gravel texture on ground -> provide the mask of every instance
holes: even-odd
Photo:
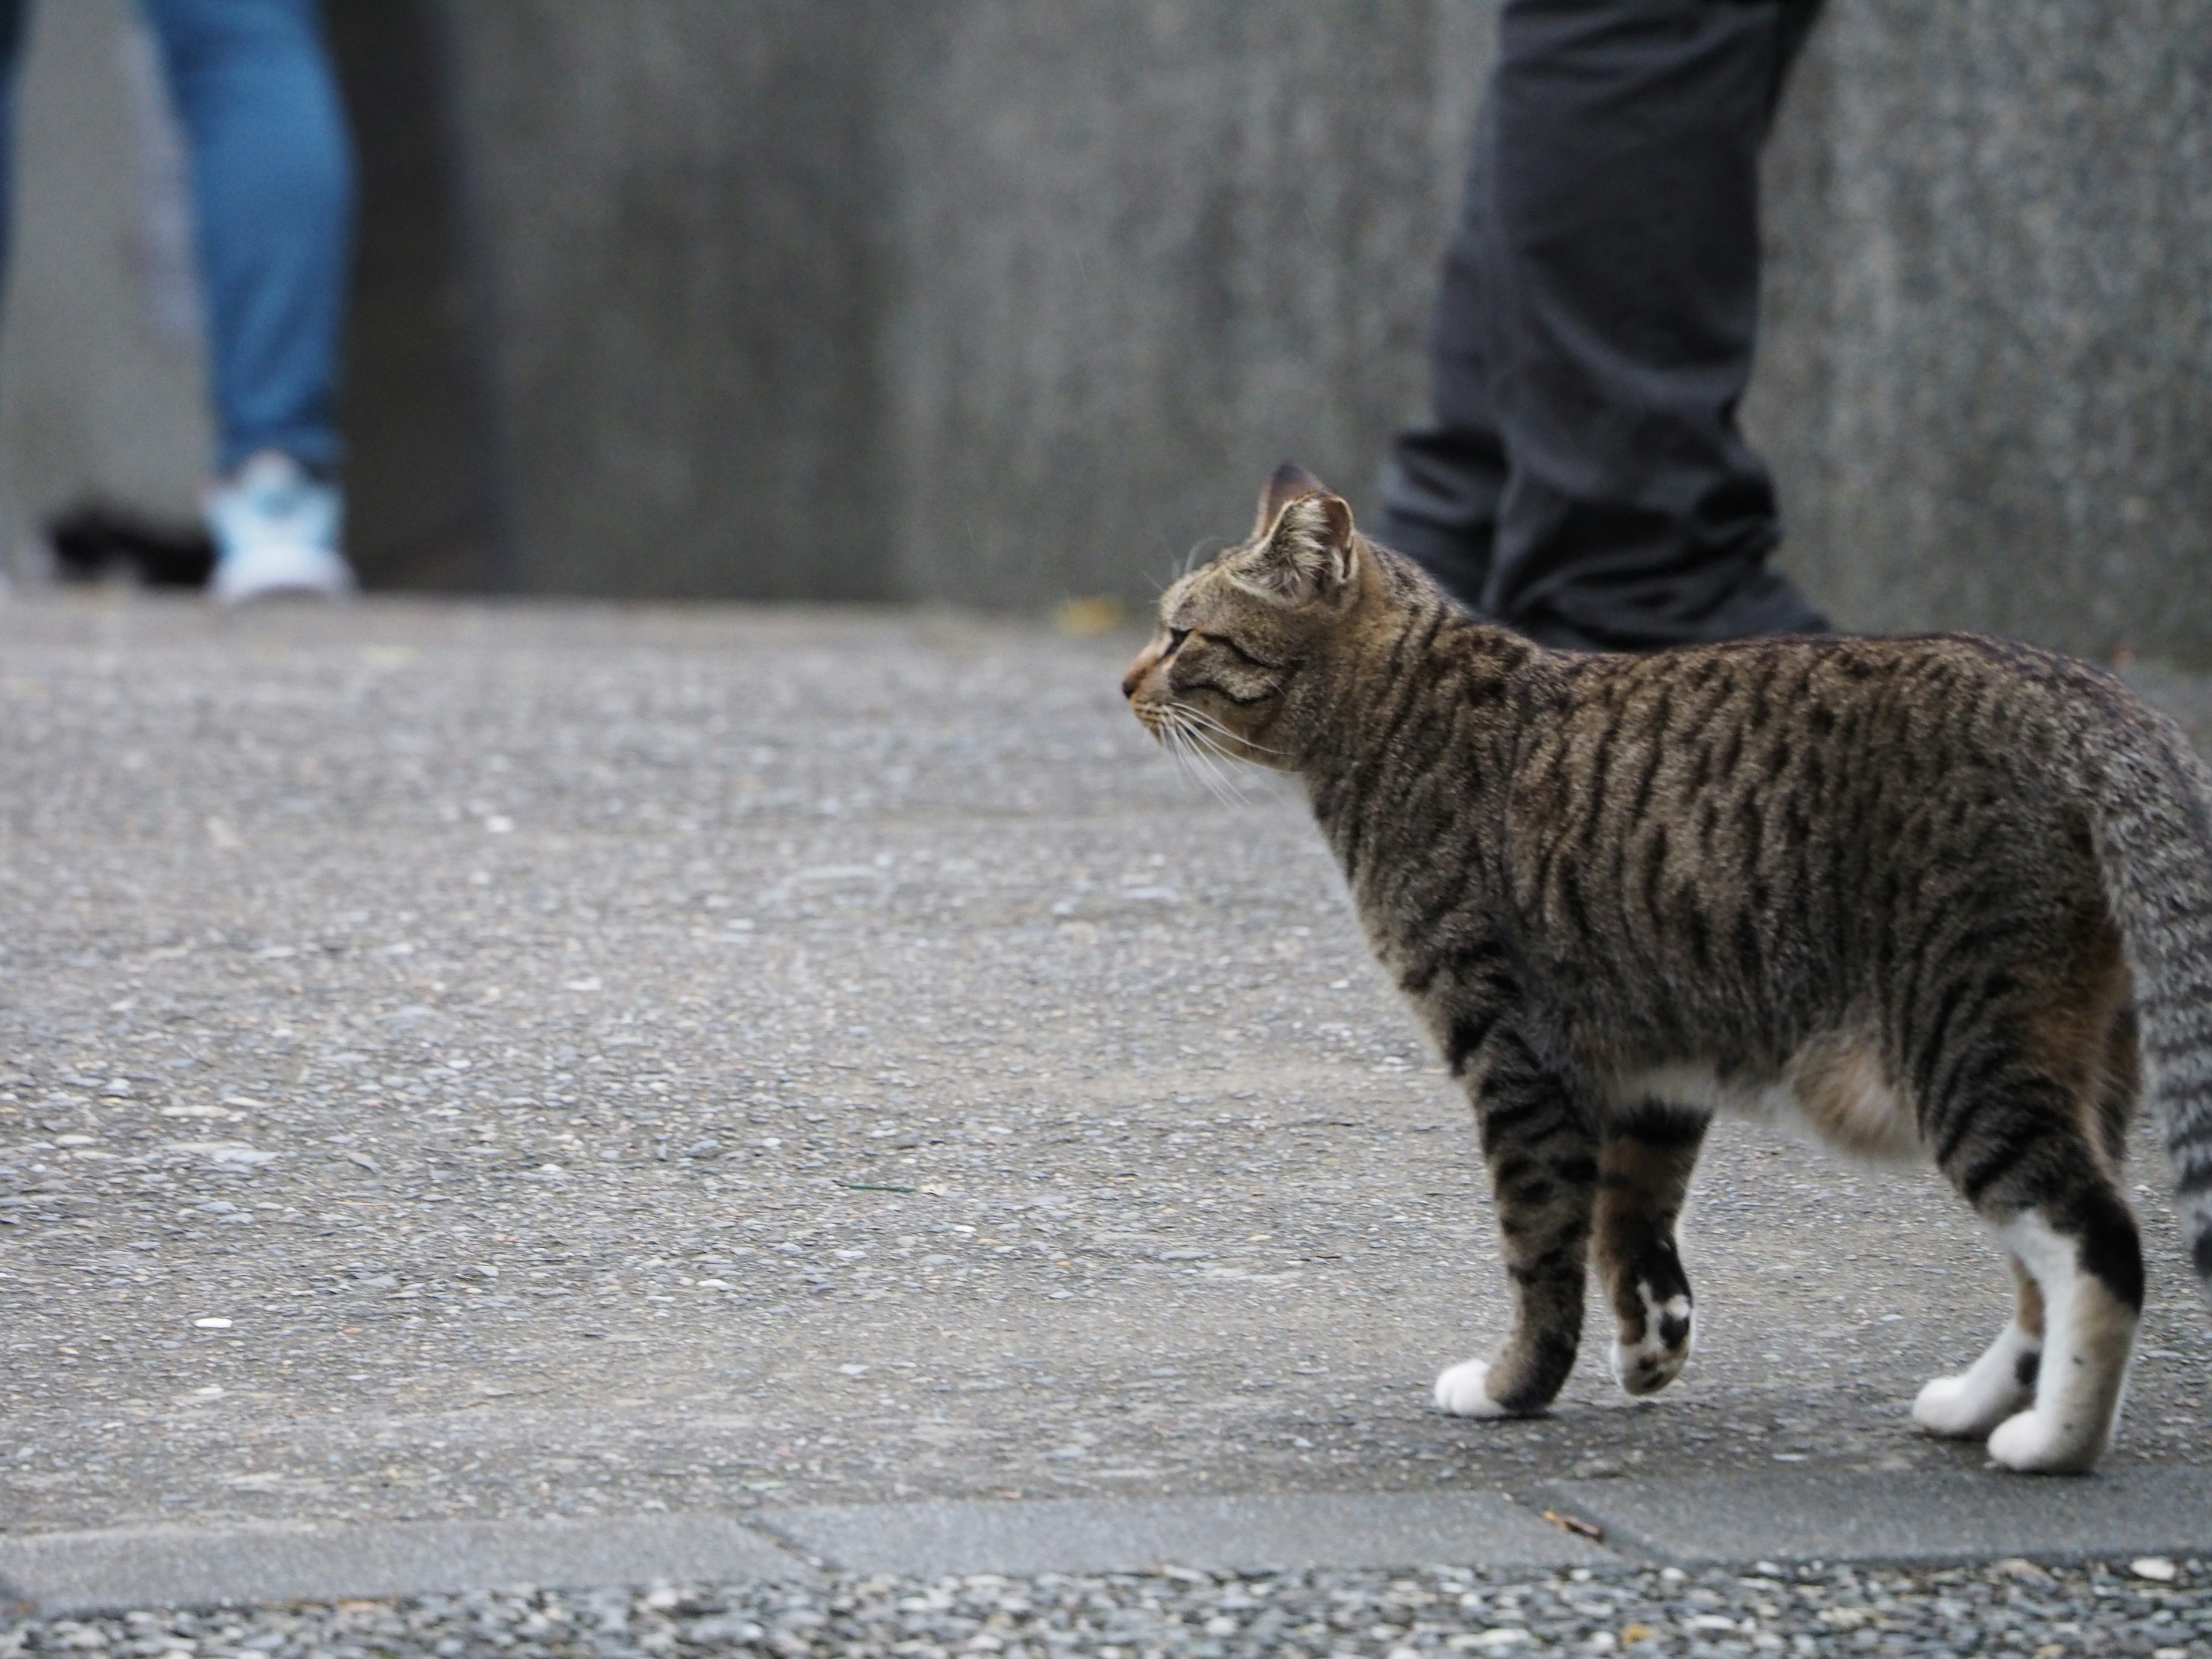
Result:
[[[233,1659],[371,1659],[374,1656],[659,1656],[712,1653],[937,1659],[967,1654],[1024,1659],[1359,1656],[1632,1652],[1639,1656],[1784,1654],[2089,1655],[2192,1659],[2212,1649],[2212,1577],[2199,1562],[2150,1561],[2052,1569],[2014,1560],[1981,1569],[1922,1572],[1846,1567],[1769,1568],[1746,1573],[1583,1570],[1544,1577],[1500,1577],[1459,1570],[1226,1576],[1172,1569],[1139,1575],[840,1579],[820,1587],[657,1585],[646,1589],[568,1593],[527,1589],[460,1596],[189,1613],[137,1612],[119,1617],[0,1625],[0,1659],[27,1653]]]
[[[1534,1421],[1466,1423],[1430,1409],[1435,1371],[1495,1341],[1506,1298],[1472,1125],[1368,957],[1304,805],[1266,779],[1225,804],[1182,778],[1129,720],[1115,687],[1133,639],[1065,640],[1040,627],[921,613],[389,603],[232,617],[139,598],[66,597],[0,605],[0,1530],[27,1532],[168,1522],[610,1514],[908,1498],[1536,1487],[1551,1480],[1768,1468],[1979,1468],[1982,1449],[1914,1434],[1905,1412],[1920,1383],[1972,1358],[2008,1317],[2008,1276],[1972,1217],[1930,1173],[1853,1165],[1741,1123],[1720,1126],[1703,1166],[1686,1248],[1702,1328],[1687,1373],[1654,1402],[1626,1401],[1606,1373],[1601,1307],[1559,1410]],[[2152,1273],[2127,1421],[2109,1466],[2212,1462],[2212,1339],[2174,1238],[2163,1161],[2145,1135],[2131,1172]],[[2174,677],[2154,689],[2202,712],[2203,683]]]

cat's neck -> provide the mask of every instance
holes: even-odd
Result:
[[[1401,588],[1359,628],[1322,691],[1327,713],[1299,766],[1316,817],[1356,887],[1381,825],[1443,795],[1454,799],[1458,811],[1478,811],[1486,793],[1506,787],[1518,733],[1526,720],[1540,650],[1513,633],[1469,617],[1425,580],[1410,594]],[[1449,787],[1435,788],[1449,774]]]

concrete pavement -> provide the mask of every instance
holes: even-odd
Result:
[[[1267,783],[1226,805],[1180,779],[1122,714],[1114,684],[1128,645],[945,615],[392,605],[237,617],[105,594],[0,606],[0,1291],[10,1312],[0,1378],[0,1521],[11,1547],[42,1534],[676,1516],[749,1522],[769,1510],[930,1501],[1511,1495],[1644,1489],[1720,1476],[1981,1478],[1979,1449],[1920,1438],[1904,1414],[1918,1383],[1972,1357],[2004,1317],[2005,1276],[1963,1207],[1929,1176],[1859,1168],[1729,1125],[1707,1155],[1688,1249],[1705,1328],[1684,1381],[1648,1406],[1620,1397],[1593,1343],[1555,1414],[1526,1424],[1460,1423],[1427,1409],[1434,1370],[1490,1341],[1504,1302],[1471,1127],[1367,959],[1298,803]],[[2212,1464],[2212,1352],[2151,1155],[2138,1164],[2153,1288],[2126,1426],[2100,1484]],[[2170,677],[2158,695],[2201,713],[2202,687]]]

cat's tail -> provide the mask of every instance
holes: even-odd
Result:
[[[2191,1256],[2209,1298],[2212,1298],[2212,775],[2174,724],[2129,699],[2121,735],[2092,737],[2077,754],[2084,772],[2097,856],[2132,976],[2145,1085],[2165,1135],[2176,1185],[2176,1206]]]

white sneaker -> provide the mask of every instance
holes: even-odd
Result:
[[[267,450],[252,457],[227,481],[211,489],[204,501],[204,514],[217,549],[217,562],[209,586],[215,599],[228,605],[283,594],[337,599],[349,595],[356,586],[354,574],[339,550],[343,514],[343,497],[337,486],[314,478],[288,455]]]

